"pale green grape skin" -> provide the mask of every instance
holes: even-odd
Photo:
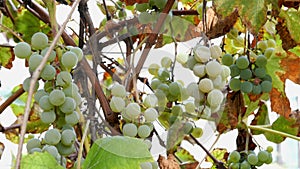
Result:
[[[160,79],[155,78],[153,79],[152,80],[150,85],[153,90],[156,90],[159,85],[163,83],[159,80]]]
[[[76,54],[74,52],[68,51],[66,52],[62,55],[61,62],[66,68],[70,69],[76,66],[78,62],[78,58]]]
[[[54,60],[56,57],[56,52],[53,50],[52,50],[49,57],[48,57],[47,61],[50,62],[54,61]],[[41,55],[44,56],[45,56],[47,52],[49,49],[49,47],[47,47],[41,51]]]
[[[45,111],[40,114],[40,118],[43,123],[48,124],[53,123],[56,119],[56,113],[52,110],[48,111]]]
[[[65,122],[68,124],[72,125],[72,126],[78,123],[79,121],[79,117],[80,119],[78,112],[76,111],[72,111],[74,112],[70,114],[66,114],[65,117]]]
[[[248,81],[245,81],[241,83],[241,85],[240,90],[244,93],[250,93],[251,92],[253,88],[253,84],[252,83]]]
[[[27,78],[23,81],[23,88],[25,92],[28,92],[29,91],[31,78],[29,77]],[[38,80],[35,85],[34,91],[37,91],[38,87],[39,89],[39,85]]]
[[[268,146],[266,149],[266,151],[270,153],[273,152],[273,147],[272,146]]]
[[[206,93],[210,92],[214,87],[213,84],[212,80],[208,78],[204,78],[200,80],[199,84],[199,88],[201,92]]]
[[[274,48],[267,48],[264,53],[264,55],[266,58],[270,58],[275,50]]]
[[[61,111],[62,112],[68,114],[72,113],[75,109],[76,107],[76,103],[74,99],[70,97],[65,97],[65,100],[63,104],[59,106],[59,108]]]
[[[251,167],[249,163],[245,160],[240,164],[240,169],[251,169]]]
[[[170,68],[172,64],[172,59],[168,57],[163,57],[161,60],[161,66],[165,68]]]
[[[75,153],[75,148],[74,144],[71,144],[71,146],[66,146],[61,143],[58,143],[56,146],[56,147],[58,150],[59,154],[61,154],[63,156],[67,156],[73,153],[74,151]]]
[[[124,110],[125,108],[125,102],[123,98],[115,96],[113,96],[109,103],[112,110],[112,111],[116,112],[120,112]]]
[[[51,129],[47,131],[46,131],[44,139],[45,143],[51,145],[55,145],[59,143],[61,139],[61,135],[58,129]]]
[[[224,97],[223,93],[219,90],[218,89],[214,89],[208,93],[207,98],[208,103],[212,106],[215,107],[221,104],[224,98]]]
[[[39,100],[44,96],[48,95],[48,93],[43,89],[41,89],[37,91],[34,95],[34,99],[38,104],[39,102]]]
[[[237,151],[233,151],[229,154],[229,158],[231,162],[238,163],[241,157],[240,153]]]
[[[179,96],[181,92],[182,87],[180,83],[176,82],[173,82],[169,84],[169,93],[174,96]]]
[[[206,66],[202,64],[198,63],[196,64],[195,64],[193,68],[193,72],[196,76],[200,77],[200,78],[205,76],[206,74],[205,68]]]
[[[146,138],[150,135],[151,131],[149,127],[150,126],[145,125],[141,125],[140,127],[139,125],[137,132],[138,136],[142,138]]]
[[[247,156],[247,160],[249,164],[254,165],[258,162],[258,157],[254,154],[250,154]]]
[[[231,90],[236,91],[240,90],[241,86],[241,82],[240,79],[234,78],[229,81],[229,86]]]
[[[159,79],[165,81],[163,80],[167,80],[170,76],[170,72],[165,68],[160,68],[158,71],[158,77]]]
[[[69,129],[67,129],[63,131],[61,135],[61,143],[66,146],[72,146],[70,145],[74,144],[75,140],[76,140],[76,136],[74,131]]]
[[[230,70],[231,74],[230,72],[231,77],[235,77],[240,75],[240,70],[237,66],[236,64],[232,64],[234,65],[230,65],[229,69],[230,67]]]
[[[144,163],[140,163],[140,168],[143,169],[152,169],[152,164],[149,162],[142,162]]]
[[[252,78],[252,71],[248,68],[246,69],[241,70],[240,74],[240,78],[244,80],[248,80]]]
[[[137,134],[138,130],[136,125],[132,123],[128,123],[123,126],[123,130],[122,131],[124,136],[135,137]]]
[[[142,143],[145,143],[147,145],[148,149],[151,149],[152,145],[152,142],[150,140],[146,139],[142,141],[144,142]]]
[[[126,91],[125,86],[121,85],[117,83],[115,83],[112,88],[111,90],[111,94],[114,96],[120,97],[122,98],[126,96]]]
[[[246,69],[249,65],[250,62],[249,61],[247,57],[248,56],[241,56],[236,60],[236,64],[239,69]]]
[[[45,145],[42,150],[43,152],[47,152],[52,155],[52,156],[56,158],[59,154],[59,153],[56,147],[51,145]]]
[[[199,87],[197,83],[193,82],[189,84],[186,89],[187,89],[188,95],[195,98],[195,100],[202,101],[204,100],[204,95],[203,93],[199,91]]]
[[[56,72],[55,68],[51,65],[46,65],[42,71],[41,74],[41,78],[45,80],[51,80],[55,78]]]
[[[259,41],[257,44],[257,48],[262,50],[264,53],[265,50],[268,46],[267,41]]]
[[[276,46],[276,41],[273,39],[268,39],[267,42],[267,46],[270,48],[275,48]]]
[[[256,66],[261,67],[265,67],[267,63],[267,58],[263,55],[259,55],[256,59],[255,64]]]
[[[226,84],[226,83],[223,79],[221,75],[218,75],[218,76],[213,79],[212,78],[213,84],[215,89],[220,89],[220,90],[224,88]]]
[[[272,82],[268,81],[267,82],[266,80],[261,83],[262,92],[267,93],[269,93],[272,89]]]
[[[222,48],[221,50],[220,46],[216,45],[214,45],[210,47],[211,55],[211,56],[213,59],[217,59],[221,57],[222,53]]]
[[[187,62],[186,63],[187,67],[191,70],[193,70],[194,65],[198,63],[194,56],[189,56]]]
[[[229,165],[229,169],[239,169],[240,167],[240,163],[232,163]]]
[[[161,90],[167,95],[169,92],[169,86],[167,84],[163,83],[162,83],[156,88]]]
[[[74,47],[70,49],[70,51],[75,53],[77,57],[78,61],[78,62],[82,60],[83,56],[83,52],[82,49],[81,49],[78,47]]]
[[[55,89],[49,94],[49,100],[51,104],[55,106],[59,106],[63,104],[65,100],[65,95],[61,90]]]
[[[199,45],[197,45],[193,50],[195,60],[199,62],[206,63],[211,57],[211,53],[209,48],[205,46]]]
[[[264,162],[267,164],[271,164],[273,162],[273,158],[271,153],[270,152],[267,160],[267,161]]]
[[[233,63],[233,58],[231,54],[226,54],[222,56],[222,64],[228,66],[232,65]]]
[[[176,61],[183,65],[187,63],[189,57],[188,54],[184,53],[178,53],[176,56]]]
[[[155,63],[153,63],[149,65],[148,70],[148,71],[151,75],[158,76],[158,71],[160,67],[161,66]]]
[[[42,147],[41,142],[40,140],[36,138],[33,138],[29,140],[26,145],[26,148],[28,152],[32,149],[35,148],[41,148]]]
[[[78,94],[79,89],[78,88],[76,84],[72,82],[66,87],[62,89],[64,90],[62,90],[64,93],[66,97],[73,97],[77,94]]]
[[[156,94],[149,94],[151,95],[147,95],[143,102],[146,107],[155,107],[158,103],[158,98],[154,95]]]
[[[259,161],[264,162],[266,162],[268,160],[269,156],[269,152],[265,151],[260,151],[257,155]]]
[[[183,106],[185,107],[185,111],[189,113],[194,113],[196,108],[194,103],[192,102],[188,102]]]
[[[185,134],[191,134],[193,130],[193,126],[194,127],[192,123],[190,122],[185,122],[183,126],[183,130]]]
[[[151,107],[151,108],[146,109],[144,113],[144,115],[146,122],[152,122],[156,120],[157,117],[158,119],[158,113],[156,109]]]
[[[191,136],[194,136],[196,138],[200,138],[203,134],[203,129],[199,127],[195,127],[194,129],[193,127],[193,130],[191,134],[193,135]]]
[[[61,71],[57,76],[56,81],[56,85],[58,86],[65,87],[69,86],[69,85],[72,81],[72,77],[70,73],[66,71]]]
[[[126,106],[125,111],[125,113],[128,115],[130,119],[134,119],[138,117],[138,116],[141,112],[141,108],[140,108],[139,104],[135,103],[130,103]]]
[[[31,52],[31,47],[28,43],[24,42],[19,42],[14,48],[14,53],[18,58],[23,59],[27,58],[31,55],[32,51]]]
[[[29,70],[33,72],[40,64],[43,58],[44,57],[38,54],[35,53],[31,55],[28,62],[29,66]]]
[[[44,95],[46,96],[41,97],[39,101],[39,106],[45,111],[46,111],[50,110],[54,108],[54,105],[51,104],[49,100],[49,96],[48,95]]]
[[[47,35],[41,32],[38,32],[34,34],[33,35],[31,38],[31,42],[32,48],[36,49],[40,50],[38,49],[43,49],[47,47],[48,45],[48,39]]]
[[[76,103],[76,106],[79,106],[81,104],[82,100],[80,93],[76,92],[78,93],[74,94],[75,95],[71,97],[75,100]]]

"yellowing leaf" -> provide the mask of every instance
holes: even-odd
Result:
[[[281,11],[279,15],[280,17],[285,19],[287,23],[287,27],[290,34],[294,41],[295,40],[299,45],[300,41],[300,33],[299,35],[300,29],[300,22],[299,24],[300,17],[300,13],[299,9],[298,11],[293,8],[291,8],[286,11],[282,10]]]
[[[43,153],[35,152],[35,153],[27,155],[22,158],[21,165],[20,169],[62,169],[64,168],[60,165],[58,163],[54,157],[48,153]]]

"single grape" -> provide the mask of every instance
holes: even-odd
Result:
[[[220,89],[220,90],[224,88],[226,84],[226,83],[225,79],[224,81],[221,75],[218,75],[218,76],[213,79],[212,79],[214,87],[214,88],[219,89]]]
[[[248,81],[245,81],[241,83],[240,90],[244,93],[250,93],[251,92],[253,88],[253,84],[252,83]]]
[[[170,76],[170,72],[165,68],[160,68],[158,71],[158,78],[163,81],[166,81]]]
[[[155,107],[158,103],[158,98],[154,95],[156,94],[149,94],[151,95],[147,95],[144,100],[143,102],[146,107]]]
[[[45,65],[45,66],[42,71],[41,74],[41,78],[45,80],[51,80],[55,78],[56,73],[56,69],[51,65]]]
[[[57,76],[56,81],[56,85],[59,86],[65,87],[69,86],[69,85],[72,81],[72,77],[70,73],[66,71],[61,71]]]
[[[161,66],[165,68],[170,68],[172,64],[172,59],[168,57],[163,57],[161,60]]]
[[[224,98],[224,97],[223,93],[219,90],[218,89],[214,89],[208,93],[207,98],[208,103],[212,106],[215,107],[221,104]]]
[[[110,103],[109,103],[112,110],[112,111],[116,112],[120,112],[124,110],[125,108],[125,102],[123,98],[115,96],[113,96],[110,101]]]
[[[138,131],[137,126],[135,124],[131,123],[128,123],[124,125],[122,131],[124,136],[135,137],[137,135]]]
[[[240,164],[240,169],[251,169],[251,167],[249,163],[245,160]]]
[[[252,71],[248,68],[246,69],[241,70],[240,74],[240,78],[244,80],[248,80],[252,78]]]
[[[187,62],[186,61],[186,65],[191,71],[192,69],[193,71],[194,65],[198,63],[194,56],[189,56]]]
[[[52,155],[52,156],[56,158],[58,155],[59,157],[59,153],[56,147],[51,145],[45,145],[42,150],[43,152],[47,152]]]
[[[22,85],[25,92],[28,92],[30,87],[30,85],[31,77],[26,78],[23,82],[23,85]],[[39,87],[39,85],[38,81],[37,81],[34,88],[34,92],[35,90],[36,92]]]
[[[229,82],[229,86],[231,90],[236,91],[240,90],[241,88],[241,83],[240,79],[236,78],[232,78]]]
[[[231,71],[230,75],[231,77],[235,77],[240,75],[240,71],[242,71],[236,66],[238,65],[234,64],[229,67],[230,69],[230,73]]]
[[[149,3],[139,3],[141,4],[138,3],[135,5],[135,9],[140,12],[145,12],[149,7],[150,9]]]
[[[266,151],[270,153],[273,152],[273,147],[272,146],[268,146],[266,150]]]
[[[41,89],[37,91],[34,95],[34,100],[38,103],[40,102],[38,101],[42,98],[41,97],[48,95],[48,93],[43,89]]]
[[[76,66],[78,62],[78,58],[76,54],[74,52],[68,51],[66,52],[62,55],[61,62],[66,68],[71,69]]]
[[[40,148],[34,148],[30,150],[29,153],[29,154],[33,154],[35,152],[42,152],[42,149]]]
[[[261,67],[265,67],[267,63],[267,58],[263,55],[259,55],[256,59],[255,64],[256,66]]]
[[[121,85],[117,83],[115,83],[112,88],[111,90],[111,94],[114,96],[120,97],[122,98],[126,96],[126,91],[125,86]]]
[[[211,55],[211,56],[213,59],[217,59],[221,57],[222,55],[222,48],[221,50],[220,46],[216,45],[214,45],[210,47]]]
[[[66,114],[65,117],[65,122],[68,124],[72,125],[72,126],[78,123],[80,118],[80,117],[77,111],[72,111],[74,112],[70,114]]]
[[[192,123],[188,121],[189,122],[185,122],[183,126],[183,132],[186,134],[191,134],[193,130],[193,126],[194,127]]]
[[[83,56],[83,52],[82,49],[81,49],[78,47],[74,47],[70,49],[70,51],[75,53],[77,57],[78,61],[78,62],[82,60]]]
[[[255,76],[257,76],[257,77],[261,78],[265,77],[266,73],[266,69],[262,67],[259,67],[255,69],[254,72]]]
[[[144,113],[144,115],[146,122],[151,122],[155,121],[158,116],[158,113],[156,109],[151,107],[151,108],[146,109]]]
[[[268,39],[267,42],[267,46],[270,48],[275,48],[276,46],[276,41],[273,39]]]
[[[14,53],[18,58],[23,59],[27,58],[31,55],[32,51],[31,52],[31,47],[28,43],[24,42],[19,42],[14,48]]]
[[[61,154],[63,156],[67,156],[71,154],[76,151],[74,144],[71,144],[71,146],[65,146],[64,144],[60,143],[59,142],[56,146],[56,147],[58,150],[59,154]]]
[[[261,151],[257,154],[258,160],[262,162],[266,162],[267,161],[269,157],[269,153],[268,152],[263,150],[264,151]]]
[[[256,95],[260,94],[262,91],[261,85],[259,84],[257,85],[253,85],[252,93]]]
[[[142,138],[146,138],[150,135],[151,131],[149,127],[146,125],[141,125],[140,127],[139,125],[137,132],[138,136]]]
[[[183,65],[185,65],[187,63],[189,56],[188,54],[184,53],[178,53],[176,56],[176,61]]]
[[[236,63],[237,67],[240,69],[246,69],[248,67],[250,63],[247,57],[248,56],[241,56],[237,58]]]
[[[240,169],[240,163],[230,163],[229,168],[230,169]]]
[[[141,108],[140,108],[139,104],[135,103],[130,103],[126,106],[125,111],[126,115],[127,114],[130,119],[134,119],[138,117],[138,116],[141,112]]]
[[[32,72],[35,71],[35,70],[40,64],[43,58],[44,57],[38,54],[35,53],[31,55],[28,62],[29,66],[29,70]]]
[[[169,84],[169,92],[171,95],[176,96],[176,97],[180,95],[182,90],[182,85],[178,82],[173,82]]]
[[[232,65],[233,63],[233,58],[231,54],[226,54],[222,56],[222,64],[228,66]]]
[[[161,83],[162,85],[162,83],[159,79],[155,78],[153,78],[150,85],[153,90],[156,90]]]
[[[72,96],[76,103],[76,106],[79,106],[81,104],[82,100],[80,93],[77,92]]]
[[[55,145],[59,143],[61,139],[61,135],[58,129],[51,129],[47,131],[46,131],[44,139],[45,143],[51,145]]]
[[[50,62],[54,61],[54,60],[56,57],[56,52],[53,50],[52,50],[49,57],[48,57],[47,61]],[[49,47],[47,47],[41,51],[41,55],[44,57],[49,49]]]
[[[262,92],[267,93],[269,93],[272,89],[272,82],[268,81],[267,82],[266,80],[261,83]]]
[[[240,153],[237,151],[232,151],[229,155],[230,162],[237,163],[238,163],[241,157]]]
[[[267,161],[264,162],[267,164],[271,164],[273,161],[272,155],[273,154],[269,153]]]
[[[63,104],[65,100],[65,95],[61,90],[55,89],[49,94],[49,100],[51,104],[55,106],[59,106]]]
[[[162,90],[166,95],[169,94],[169,86],[167,84],[163,83],[161,84],[156,88]]]
[[[76,139],[76,135],[74,131],[69,129],[67,129],[63,131],[61,135],[61,143],[66,146],[70,146],[74,143]]]
[[[273,48],[267,48],[264,53],[264,55],[266,58],[270,58],[274,52],[276,50]]]
[[[27,142],[26,147],[26,148],[29,153],[31,149],[32,150],[34,148],[41,148],[42,147],[41,144],[40,140],[36,138],[33,138],[31,139]]]
[[[204,100],[204,95],[203,93],[199,91],[199,87],[197,83],[193,82],[189,84],[186,89],[187,89],[188,95],[195,98],[195,100],[199,100],[200,101]]]
[[[196,64],[195,64],[193,68],[193,72],[196,76],[200,77],[200,78],[205,76],[206,74],[205,66],[206,68],[206,66],[202,64],[198,63]]]
[[[51,104],[49,98],[49,97],[50,96],[46,95],[42,97],[41,97],[39,101],[39,106],[45,111],[46,111],[50,110],[54,108],[54,105]]]
[[[210,49],[208,47],[200,45],[197,45],[193,50],[194,56],[196,61],[204,63],[208,61],[210,59],[211,55]]]
[[[194,136],[196,138],[200,138],[203,134],[203,129],[199,127],[195,127],[192,132],[192,134],[191,132],[192,136]]]
[[[194,113],[196,108],[194,103],[192,102],[188,102],[183,106],[185,107],[185,111],[192,114],[193,113]]]
[[[31,42],[32,48],[37,49],[37,50],[46,48],[48,44],[48,39],[47,35],[41,32],[38,32],[34,34],[33,35],[31,38]]]
[[[265,77],[264,76],[262,80],[272,82],[272,77],[271,76],[267,74]]]
[[[208,78],[204,78],[200,80],[199,85],[198,85],[201,92],[206,93],[210,92],[214,87],[213,84],[212,80]]]
[[[258,157],[254,154],[250,154],[247,156],[247,160],[250,165],[255,165],[258,161]]]
[[[222,67],[219,62],[215,61],[210,61],[206,64],[205,68],[206,72],[209,76],[209,77],[214,78],[222,73],[223,68]]]
[[[52,110],[48,110],[50,111],[45,111],[40,114],[40,118],[43,123],[48,124],[53,123],[56,119],[56,113]]]
[[[61,111],[62,112],[68,114],[72,113],[75,109],[76,107],[76,103],[74,99],[70,97],[65,97],[65,100],[63,104],[59,106],[59,108]]]
[[[267,41],[259,41],[257,44],[257,48],[263,51],[263,53],[268,46]]]
[[[69,84],[69,85],[64,88],[63,88],[62,92],[63,91],[66,97],[74,97],[77,93],[78,95],[79,90],[76,84],[72,82]]]
[[[148,70],[148,71],[151,75],[158,76],[158,71],[160,67],[161,66],[155,63],[153,63],[149,65]]]
[[[223,68],[221,75],[224,80],[228,78],[230,76],[231,72],[230,68],[228,66],[222,65],[222,70]]]
[[[149,162],[142,162],[144,163],[140,163],[140,168],[143,169],[152,169],[152,164]]]

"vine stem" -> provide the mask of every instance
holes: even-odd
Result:
[[[269,132],[275,134],[277,134],[281,136],[290,138],[295,140],[300,141],[300,137],[295,136],[290,134],[275,130],[267,128],[263,126],[255,125],[249,125],[248,127],[249,129],[262,131]]]
[[[81,0],[76,0],[71,9],[71,10],[68,15],[62,26],[61,26],[59,31],[56,35],[51,44],[43,59],[40,64],[35,71],[34,71],[30,81],[30,87],[28,92],[28,96],[25,108],[24,117],[23,122],[21,128],[20,138],[18,146],[18,150],[16,159],[16,163],[15,168],[18,169],[20,168],[20,165],[22,156],[22,152],[23,144],[26,132],[28,117],[29,119],[30,107],[34,91],[34,88],[37,81],[41,72],[45,65],[50,55],[51,51],[52,51],[59,40],[61,35],[63,34],[65,28],[73,13],[78,5],[80,1]]]
[[[88,130],[89,128],[90,122],[89,118],[86,123],[84,132],[83,133],[82,139],[80,144],[79,153],[78,151],[77,165],[77,169],[80,169],[81,167],[81,161],[83,149],[85,138],[86,140]]]
[[[25,92],[22,86],[20,89],[19,89],[8,98],[4,103],[0,105],[0,114],[12,103]]]

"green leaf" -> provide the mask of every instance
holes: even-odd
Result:
[[[285,19],[287,23],[287,27],[289,31],[290,35],[294,41],[295,40],[298,43],[300,43],[300,33],[299,35],[300,29],[300,22],[299,24],[300,17],[300,13],[299,9],[298,11],[292,8],[290,8],[286,11],[282,10],[281,11],[279,15],[281,18]]]
[[[223,162],[224,163],[226,163],[225,156],[225,154],[228,154],[226,149],[218,148],[216,149],[214,149],[211,153],[215,158]],[[213,163],[215,162],[208,156],[206,157],[206,161]],[[216,165],[215,164],[210,168],[213,169],[217,169]]]
[[[254,102],[252,100],[251,102],[248,95],[244,95],[245,100],[245,104],[247,107],[246,111],[244,115],[244,118],[246,118],[253,112],[258,108],[259,108],[258,103],[259,105],[259,99]]]
[[[6,68],[10,69],[12,67],[12,63],[11,63],[14,59],[14,55],[13,57],[11,48],[5,47],[0,47],[0,65],[4,66]]]
[[[170,115],[171,114],[167,112],[163,112],[159,115],[158,119],[159,121],[163,126],[164,127],[167,129],[170,127],[169,121]]]
[[[60,165],[58,163],[54,157],[48,153],[43,153],[35,152],[35,153],[27,155],[22,158],[21,165],[21,169],[62,169],[64,168]]]
[[[300,46],[297,46],[289,50],[291,52],[300,57]]]
[[[270,122],[268,114],[268,108],[266,104],[262,104],[264,105],[261,105],[258,111],[255,115],[255,117],[251,123],[251,125],[266,125],[270,124]],[[257,135],[262,134],[264,133],[258,130],[252,130],[252,134]]]
[[[144,162],[153,161],[153,159],[150,153],[146,144],[140,139],[122,136],[115,136],[113,137],[108,137],[99,139],[94,143],[89,152],[83,164],[83,169],[120,169],[118,168],[127,169],[140,169],[140,163]]]
[[[172,149],[183,140],[184,136],[184,132],[183,128],[184,126],[184,122],[183,122],[179,119],[177,118],[173,124],[171,126],[168,131],[167,140],[167,144],[166,146],[167,150],[171,150]]]
[[[189,163],[194,162],[196,161],[193,155],[189,154],[191,153],[186,150],[182,148],[178,150],[175,152],[176,157],[183,163]]]
[[[216,0],[214,1],[214,5],[216,8],[216,12],[220,14],[224,17],[229,16],[233,11],[234,13],[235,8],[238,7],[238,6],[240,2],[235,0]]]
[[[17,117],[23,114],[24,114],[25,109],[25,105],[21,105],[12,103],[10,106],[13,112]]]

